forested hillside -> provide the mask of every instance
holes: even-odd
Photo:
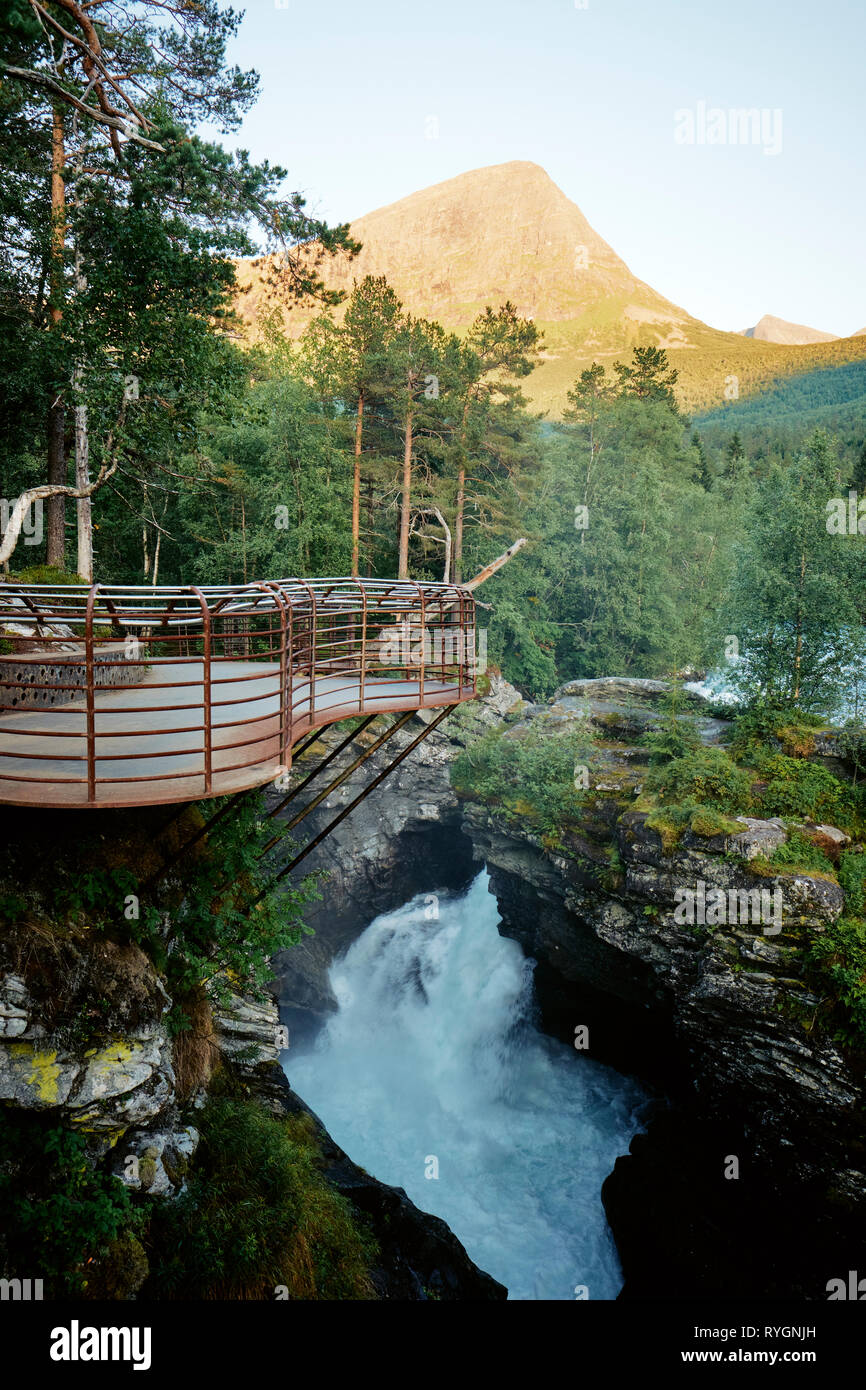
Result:
[[[811,429],[822,426],[837,435],[844,451],[850,456],[856,455],[866,437],[866,362],[858,362],[780,379],[760,394],[738,401],[731,401],[718,408],[695,416],[695,425],[709,444],[723,445],[736,430],[753,450],[765,455],[776,449],[790,453]]]
[[[79,65],[68,60],[59,80],[45,76],[45,39],[29,5],[19,0],[4,20],[4,41],[13,63],[0,100],[0,140],[7,169],[0,267],[0,398],[5,440],[3,558],[12,574],[50,571],[131,583],[239,581],[275,575],[348,573],[466,579],[522,536],[529,542],[482,593],[489,656],[527,695],[548,695],[563,679],[615,673],[650,676],[719,665],[736,645],[753,644],[752,693],[803,695],[803,645],[856,647],[864,612],[863,554],[858,535],[829,535],[825,523],[830,500],[863,483],[863,364],[845,362],[866,338],[788,349],[746,340],[716,370],[739,372],[740,398],[693,422],[684,413],[706,384],[710,349],[638,345],[569,376],[560,420],[542,418],[526,395],[538,369],[564,368],[541,323],[504,295],[477,307],[460,330],[409,310],[385,275],[358,274],[335,289],[328,264],[351,265],[359,244],[347,228],[331,229],[309,218],[300,197],[280,194],[284,172],[202,140],[194,131],[205,118],[232,129],[255,96],[256,77],[227,66],[224,48],[238,21],[214,5],[195,11],[204,56],[191,69],[181,35],[158,56],[152,41],[160,6],[144,6],[137,25],[113,32],[106,2],[97,76],[88,75],[88,10],[77,11]],[[273,250],[252,346],[235,321],[238,261],[264,239]],[[536,165],[515,165],[543,184],[555,217],[581,217]],[[301,304],[306,328],[293,340],[284,330],[290,304]],[[763,373],[772,372],[773,390],[749,400]],[[783,373],[817,361],[824,369],[786,379]],[[590,313],[609,312],[598,283]],[[607,247],[612,277],[629,274]],[[134,90],[122,76],[134,62],[140,71]],[[773,646],[772,672],[759,656],[765,642]],[[771,514],[792,519],[767,532]]]

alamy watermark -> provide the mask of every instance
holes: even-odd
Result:
[[[41,543],[43,536],[43,500],[39,498],[31,502],[23,517],[21,528],[21,535],[26,546],[32,546]],[[4,534],[8,526],[12,511],[18,499],[0,498],[0,537]]]
[[[680,887],[675,890],[674,922],[680,925],[718,926],[740,924],[762,925],[764,936],[778,935],[782,928],[783,898],[781,889],[736,889],[708,888],[704,880],[698,880],[694,887]]]
[[[134,1371],[147,1370],[151,1367],[152,1330],[148,1327],[109,1327],[83,1326],[74,1318],[68,1327],[59,1325],[52,1330],[49,1354],[52,1361],[65,1362],[74,1361],[131,1362]]]
[[[839,497],[830,499],[826,505],[826,531],[832,535],[857,535],[866,536],[866,497],[860,498],[856,489],[850,489],[847,499]]]
[[[2,1278],[0,1282],[0,1301],[43,1301],[43,1279],[27,1279],[14,1278],[10,1279]]]
[[[422,628],[417,624],[406,621],[384,631],[378,640],[378,660],[384,667],[461,666],[473,674],[483,674],[487,668],[487,628],[467,629],[456,626],[445,628]]]
[[[693,108],[680,108],[674,111],[674,139],[677,144],[695,146],[712,145],[761,147],[765,156],[775,156],[781,153],[783,136],[783,114],[781,108],[726,108],[711,106],[701,99]]]

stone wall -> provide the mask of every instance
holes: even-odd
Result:
[[[47,649],[43,654],[31,652],[10,657],[0,657],[0,699],[3,705],[15,709],[33,709],[54,707],[83,697],[86,689],[87,671],[82,647],[78,646],[80,655],[73,652],[53,656]],[[121,688],[140,684],[147,676],[151,666],[144,662],[129,663],[125,658],[124,644],[118,643],[98,648],[95,654],[93,675],[95,688]]]

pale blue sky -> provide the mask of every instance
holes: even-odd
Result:
[[[310,208],[331,221],[347,220],[468,169],[524,158],[541,164],[638,276],[706,322],[725,329],[744,328],[766,312],[843,335],[866,326],[864,255],[866,92],[864,74],[865,0],[590,0],[583,10],[571,0],[292,0],[249,0],[233,59],[262,73],[262,96],[234,142],[287,167],[290,186],[306,193]],[[675,110],[696,110],[701,101],[709,108],[753,107],[782,112],[782,152],[767,155],[760,144],[679,144],[674,139]],[[438,117],[439,138],[425,138],[429,116]]]

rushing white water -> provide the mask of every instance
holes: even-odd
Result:
[[[839,725],[850,723],[861,729],[866,721],[866,659],[851,664],[843,670],[847,681],[846,694],[841,694],[836,703],[815,711],[827,720]],[[711,669],[702,680],[686,682],[685,688],[719,704],[735,706],[743,696],[731,678],[734,662],[725,667]]]
[[[621,1286],[621,1271],[600,1198],[601,1184],[638,1129],[645,1096],[638,1084],[537,1031],[532,1022],[532,969],[517,943],[498,934],[496,904],[481,873],[463,898],[419,896],[399,910],[378,917],[331,968],[331,985],[341,1006],[308,1051],[284,1053],[284,1067],[293,1087],[320,1116],[336,1141],[363,1167],[380,1179],[403,1187],[418,1206],[445,1219],[473,1260],[509,1287],[509,1296],[520,1299],[574,1299],[577,1286],[586,1286],[590,1299],[613,1299]]]

